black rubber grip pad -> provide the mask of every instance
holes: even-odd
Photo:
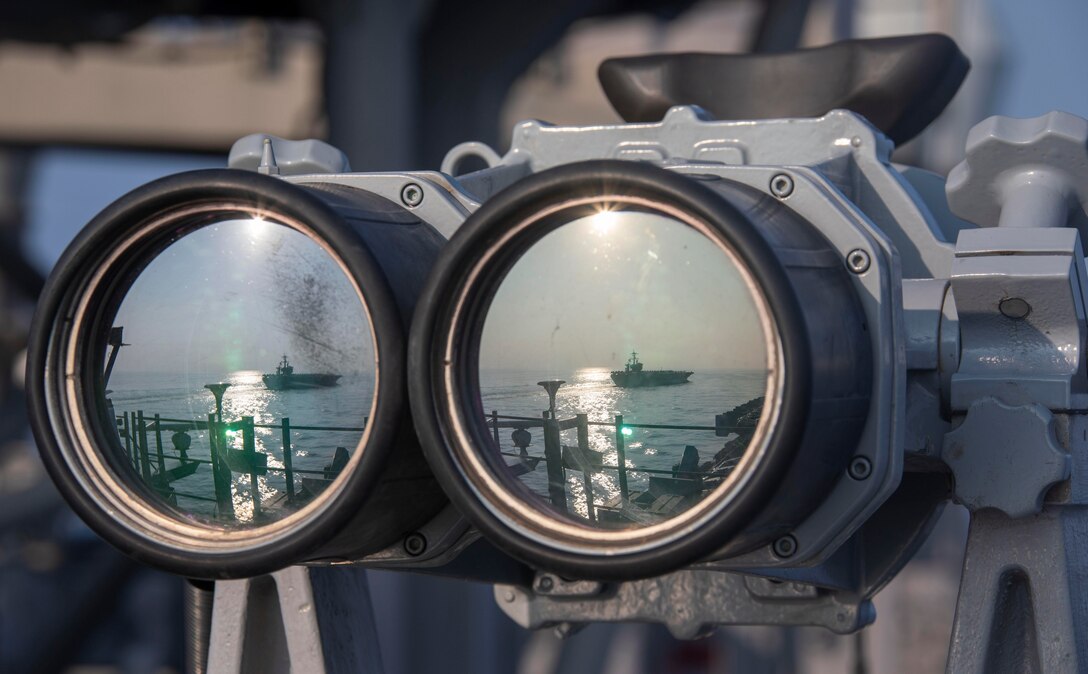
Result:
[[[628,122],[657,122],[673,105],[698,105],[721,120],[818,117],[834,109],[846,109],[859,113],[899,145],[914,137],[939,115],[955,94],[969,70],[969,62],[951,38],[939,33],[886,38],[843,41],[822,47],[770,54],[678,53],[608,59],[601,64],[598,74],[605,93],[616,111]]]

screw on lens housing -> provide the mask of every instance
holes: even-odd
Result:
[[[792,557],[796,553],[798,546],[796,538],[790,534],[776,539],[772,547],[774,554],[779,557],[784,559]]]
[[[406,536],[403,545],[405,552],[411,556],[418,556],[424,553],[427,548],[427,540],[423,534],[416,532]]]
[[[867,457],[861,456],[856,456],[851,461],[848,470],[849,474],[853,479],[860,480],[864,480],[871,476],[872,472],[872,463]]]
[[[424,196],[424,192],[421,186],[416,183],[408,183],[401,189],[401,201],[406,207],[413,208],[417,207],[423,202]]]
[[[859,248],[853,250],[848,253],[846,260],[848,268],[855,274],[861,274],[868,270],[871,263],[871,258],[867,252]]]
[[[789,197],[793,192],[795,185],[792,177],[784,173],[774,175],[770,182],[770,190],[773,195],[781,199]]]

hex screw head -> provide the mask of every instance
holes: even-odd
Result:
[[[861,274],[869,269],[871,262],[870,255],[864,250],[859,248],[849,252],[846,258],[846,262],[849,269],[856,274]]]
[[[790,535],[786,535],[776,540],[773,544],[772,548],[773,552],[777,557],[785,559],[791,557],[796,553],[798,545],[794,536]]]
[[[554,579],[549,575],[543,575],[537,579],[536,588],[539,593],[549,593],[554,587]]]
[[[421,186],[416,183],[408,183],[402,188],[400,196],[402,203],[409,208],[413,208],[419,206],[422,202],[424,198],[424,192]]]
[[[781,173],[775,175],[770,182],[770,190],[773,195],[781,199],[788,197],[794,191],[794,181],[788,174]]]
[[[872,472],[872,465],[870,460],[863,456],[855,456],[851,461],[848,468],[848,473],[854,480],[864,480],[871,476]]]
[[[419,556],[427,549],[427,539],[421,534],[417,532],[405,537],[403,545],[405,552],[411,556]]]

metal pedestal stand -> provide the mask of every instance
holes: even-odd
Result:
[[[250,579],[216,582],[211,608],[192,624],[195,631],[210,620],[206,670],[201,670],[199,662],[191,663],[191,670],[228,674],[248,672],[267,674],[290,672],[312,674],[339,673],[379,674],[383,671],[365,569],[355,567],[297,567]],[[198,636],[194,631],[190,640]]]
[[[1013,519],[994,509],[973,514],[949,655],[947,671],[959,674],[992,674],[1081,672],[1088,668],[1088,506],[1052,506],[1035,516]]]

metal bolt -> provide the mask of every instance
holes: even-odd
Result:
[[[777,174],[770,180],[770,190],[773,195],[781,199],[788,197],[794,191],[794,180],[788,175],[783,173]]]
[[[542,593],[548,593],[554,588],[554,581],[552,577],[548,575],[543,575],[537,581],[537,590]]]
[[[559,639],[565,639],[572,635],[578,631],[573,623],[563,622],[554,627],[554,634]]]
[[[410,208],[418,207],[422,202],[424,198],[424,192],[421,186],[415,183],[407,183],[402,189],[400,197],[403,204]]]
[[[772,548],[775,555],[780,558],[787,558],[791,557],[796,553],[798,545],[794,536],[790,535],[786,535],[776,540],[773,544]]]
[[[514,591],[507,589],[503,594],[503,598],[505,602],[510,603],[514,602],[516,598]]]
[[[1005,316],[1011,319],[1018,320],[1027,317],[1031,311],[1031,307],[1028,302],[1020,298],[1005,298],[999,304],[999,310]]]
[[[872,473],[872,465],[869,459],[863,456],[855,456],[851,461],[848,468],[848,473],[854,480],[863,480],[868,478]]]
[[[417,532],[405,537],[403,545],[405,552],[411,556],[419,556],[427,549],[427,539],[421,534]]]
[[[846,258],[846,262],[849,269],[856,274],[864,273],[870,267],[871,261],[869,254],[864,250],[859,248],[849,252]]]

